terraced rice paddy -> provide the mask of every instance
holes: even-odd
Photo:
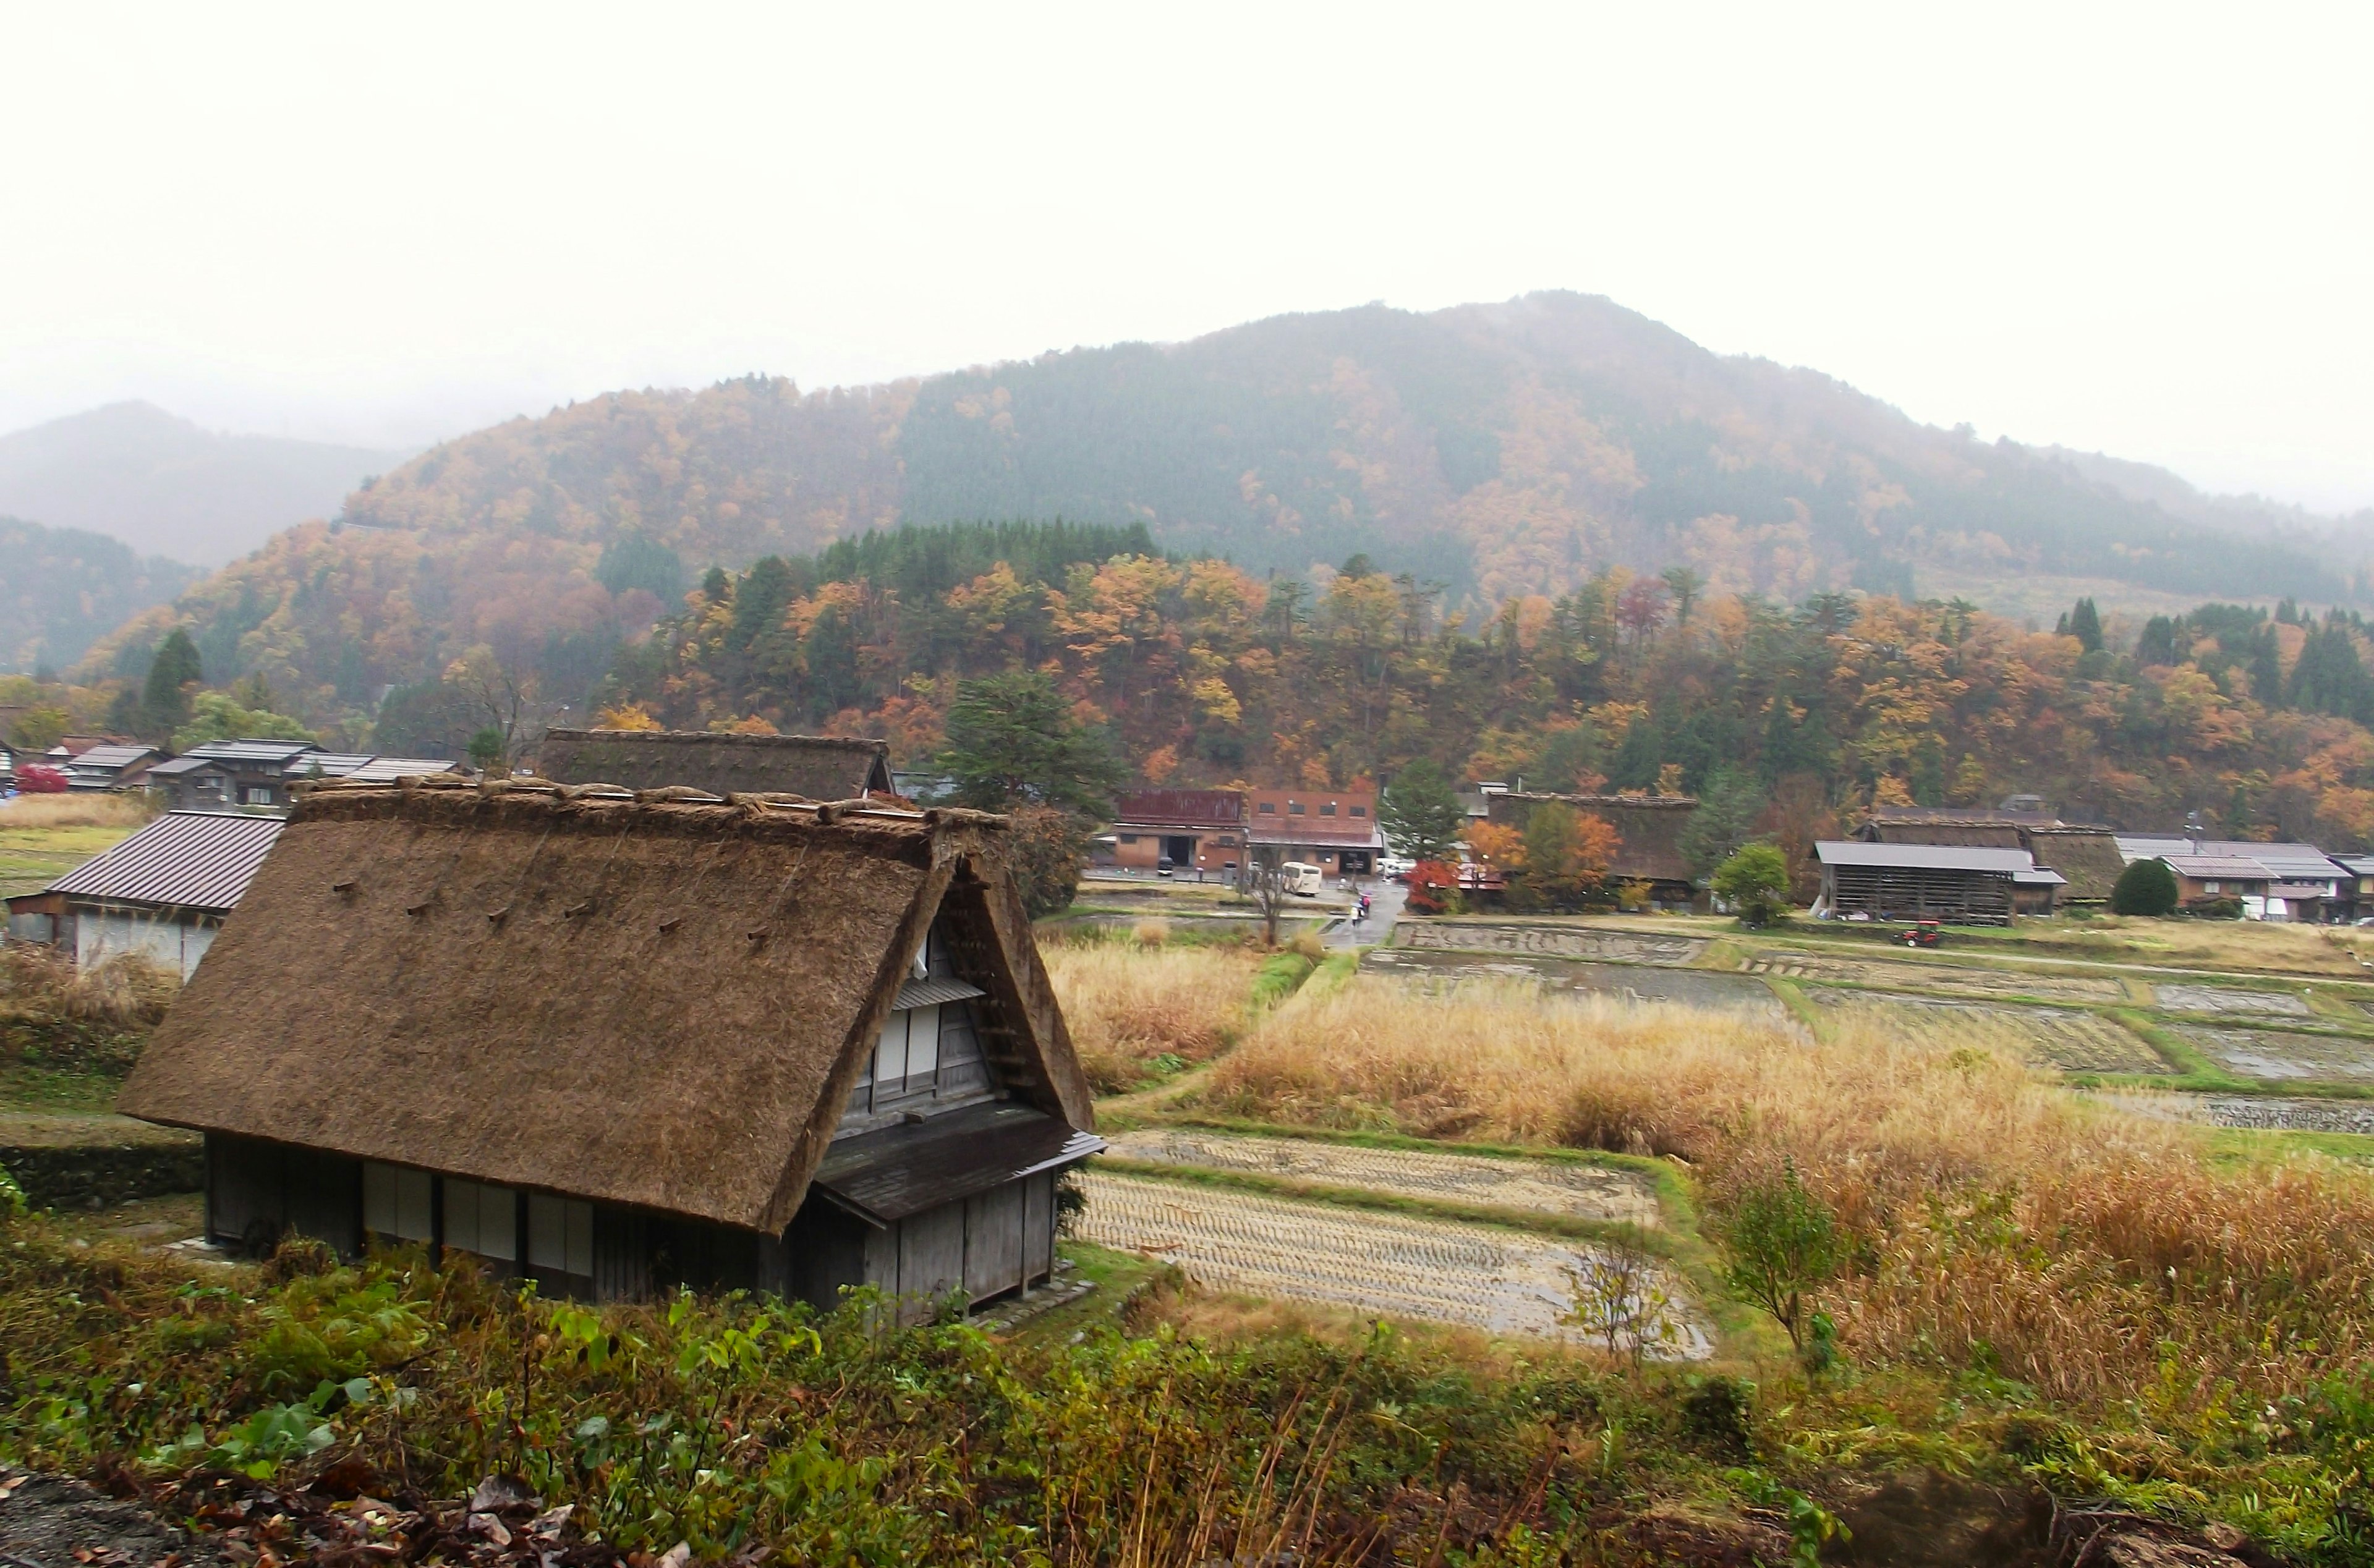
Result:
[[[1655,1226],[1660,1219],[1651,1181],[1640,1173],[1578,1164],[1506,1159],[1444,1152],[1373,1149],[1297,1139],[1236,1135],[1187,1129],[1148,1129],[1112,1135],[1111,1153],[1131,1160],[1266,1176],[1425,1199],[1444,1199]]]
[[[1579,1264],[1582,1253],[1570,1244],[1497,1228],[1351,1210],[1336,1206],[1092,1171],[1081,1177],[1087,1201],[1075,1231],[1084,1241],[1165,1258],[1205,1286],[1496,1331],[1574,1339],[1578,1332],[1557,1322],[1571,1297],[1566,1271]],[[1702,1326],[1681,1322],[1683,1356],[1701,1359],[1712,1352]]]
[[[2312,1011],[2305,999],[2296,993],[2236,989],[2188,984],[2154,983],[2153,992],[2159,1006],[2174,1011],[2228,1015],[2312,1016]]]
[[[1372,949],[1362,960],[1361,973],[1397,979],[1435,994],[1463,984],[1514,981],[1539,985],[1545,991],[1619,996],[1636,1001],[1669,1002],[1696,1007],[1746,1012],[1779,1020],[1788,1014],[1762,981],[1740,975],[1638,965],[1622,965],[1517,954],[1495,955],[1450,952],[1417,952],[1404,948]]]
[[[2227,1095],[2183,1094],[2100,1094],[2102,1101],[2130,1113],[2217,1127],[2268,1130],[2374,1134],[2374,1101],[2268,1095]]]
[[[2374,1082],[2374,1041],[2276,1030],[2218,1027],[2194,1024],[2176,1024],[2168,1026],[2237,1076],[2262,1080],[2307,1080]]]
[[[1926,991],[1982,998],[2032,997],[2077,1002],[2114,1003],[2129,999],[2121,982],[2107,977],[2029,974],[2005,970],[1969,968],[1875,957],[1868,960],[1784,951],[1759,952],[1740,965],[1745,971],[1912,991]]]
[[[1702,954],[1710,943],[1701,939],[1545,925],[1444,923],[1420,920],[1404,922],[1396,931],[1397,944],[1405,948],[1603,960],[1642,965],[1687,965]]]
[[[2145,1041],[2110,1019],[2079,1010],[2039,1006],[1987,1005],[1963,1001],[1903,997],[1877,998],[1866,994],[1824,988],[1810,988],[1807,998],[1823,1007],[1859,1010],[1913,1038],[1933,1034],[1940,1021],[1966,1021],[1982,1026],[1992,1025],[2016,1038],[2022,1048],[2036,1061],[2068,1071],[2129,1074],[2169,1074],[2176,1070]]]

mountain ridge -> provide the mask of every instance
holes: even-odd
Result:
[[[1559,594],[1604,567],[1691,567],[1715,592],[1754,591],[1789,603],[1826,591],[1998,599],[2033,582],[2138,594],[2356,602],[2368,587],[2309,527],[2223,529],[2129,493],[2065,455],[1930,427],[1823,372],[1709,352],[1675,330],[1595,296],[1542,294],[1419,314],[1379,306],[1274,317],[1174,345],[1120,344],[862,387],[802,392],[791,380],[754,375],[692,392],[616,392],[443,442],[350,494],[336,519],[286,532],[185,596],[171,615],[191,623],[214,668],[263,670],[277,686],[336,696],[419,679],[474,643],[499,643],[531,661],[547,646],[638,636],[653,605],[605,589],[596,573],[605,551],[632,540],[674,552],[688,569],[813,552],[838,538],[898,523],[1028,517],[1146,525],[1168,551],[1222,555],[1251,569],[1314,577],[1353,554],[1448,586],[1447,605],[1475,614],[1513,597]],[[101,662],[137,659],[155,615],[100,649]],[[306,584],[340,583],[335,603]]]

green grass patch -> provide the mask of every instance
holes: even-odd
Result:
[[[1266,957],[1254,977],[1249,1000],[1249,1010],[1255,1014],[1274,1008],[1294,995],[1318,967],[1310,958],[1291,950],[1282,950]]]

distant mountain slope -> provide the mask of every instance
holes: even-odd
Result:
[[[1601,567],[1693,565],[1716,591],[1755,589],[1792,601],[1828,588],[1942,595],[2041,578],[2196,597],[2346,599],[2354,587],[2308,527],[2235,532],[2170,509],[2058,455],[1933,428],[1820,373],[1709,353],[1675,332],[1599,298],[1552,294],[1421,314],[1376,308],[1271,319],[1176,345],[1119,345],[869,389],[802,394],[787,381],[752,377],[691,393],[617,392],[441,444],[351,497],[336,523],[294,530],[187,596],[210,669],[262,667],[276,685],[347,701],[374,684],[416,681],[473,642],[492,641],[530,661],[566,647],[570,661],[647,618],[653,594],[601,568],[613,546],[672,551],[686,570],[815,549],[835,538],[898,521],[1039,517],[1146,524],[1161,544],[1299,576],[1364,551],[1384,568],[1446,581],[1453,607],[1567,590]]]
[[[0,673],[30,673],[43,667],[63,669],[80,657],[95,641],[146,608],[170,601],[205,575],[203,569],[159,557],[142,558],[120,541],[76,530],[53,529],[0,516]]]
[[[116,404],[0,437],[0,512],[37,519],[53,527],[89,530],[123,541],[136,550],[214,566],[253,550],[277,530],[305,520],[328,516],[365,476],[394,467],[407,454],[274,438],[216,434],[146,403]]]

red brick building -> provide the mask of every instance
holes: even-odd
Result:
[[[1114,831],[1113,864],[1146,872],[1159,870],[1165,862],[1179,872],[1202,872],[1214,880],[1233,875],[1245,861],[1245,796],[1229,790],[1152,790],[1134,792],[1122,798]]]

